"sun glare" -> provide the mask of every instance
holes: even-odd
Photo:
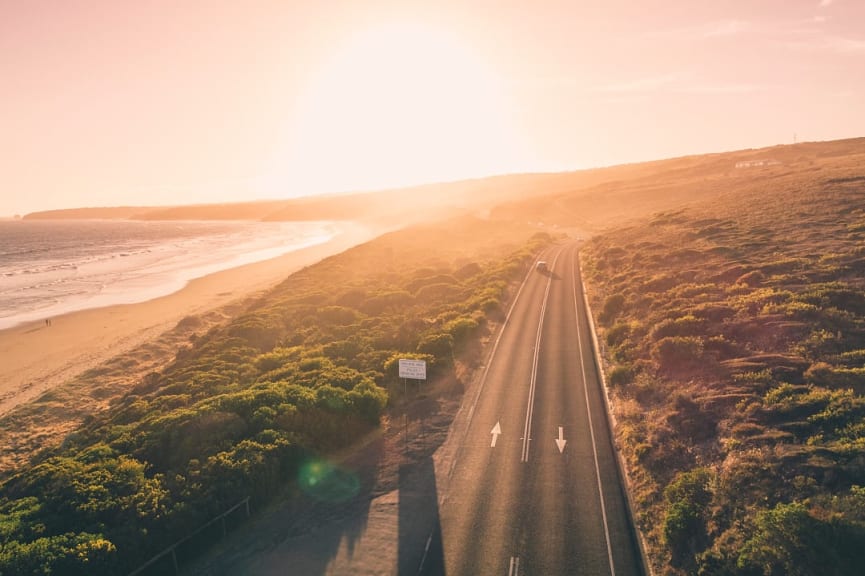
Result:
[[[286,135],[285,148],[274,161],[278,164],[273,185],[287,193],[367,189],[461,178],[509,171],[516,156],[516,135],[509,119],[505,89],[481,58],[451,33],[418,24],[395,23],[360,31],[335,48],[330,59],[321,65],[296,105],[291,132]]]

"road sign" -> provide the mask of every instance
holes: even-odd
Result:
[[[426,380],[426,361],[422,360],[406,359],[399,359],[399,377],[413,379],[422,380]]]

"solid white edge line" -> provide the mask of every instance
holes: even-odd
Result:
[[[425,562],[427,558],[433,536],[431,532],[429,536],[428,536],[424,550],[424,552],[419,565],[417,574],[420,575],[423,571]]]
[[[598,488],[601,506],[602,517],[611,576],[615,576],[615,570],[611,546],[611,542],[606,512],[606,507],[599,467],[596,444],[591,413],[586,374],[584,356],[583,354],[579,312],[577,294],[576,271],[577,268],[575,264],[572,272],[573,288],[573,296],[575,308],[575,319],[577,331],[578,347],[585,394],[588,421]]]

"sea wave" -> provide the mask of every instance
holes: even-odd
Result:
[[[0,254],[0,329],[72,311],[116,304],[141,302],[177,291],[191,280],[217,271],[271,258],[306,247],[328,241],[338,232],[338,226],[329,222],[270,223],[245,222],[213,223],[125,223],[128,234],[123,236],[117,222],[86,221],[72,224],[41,222],[35,227],[22,223],[4,223],[0,228],[0,240],[35,244]],[[30,254],[29,259],[20,259],[20,254]]]

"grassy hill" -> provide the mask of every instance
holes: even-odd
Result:
[[[480,360],[479,342],[503,316],[503,306],[549,236],[528,227],[468,218],[390,233],[298,272],[225,323],[200,331],[197,316],[180,321],[189,335],[171,364],[142,378],[104,410],[90,415],[58,448],[47,449],[0,479],[0,570],[3,575],[62,574],[66,576],[127,574],[158,552],[181,541],[246,498],[254,512],[280,494],[295,492],[344,507],[362,490],[371,490],[368,479],[337,468],[327,457],[356,446],[388,426],[390,412],[402,415],[410,407],[397,374],[398,358],[423,358],[428,366],[424,395],[411,397],[435,406],[443,395],[460,395],[465,366]],[[135,364],[138,358],[121,359],[81,377],[71,385],[99,387],[103,372]],[[0,420],[3,429],[39,415],[25,406]],[[192,540],[179,552],[188,555],[213,540]],[[172,569],[168,555],[147,573],[161,574]],[[447,431],[446,422],[437,438],[442,441]],[[63,389],[46,394],[56,399]]]
[[[771,187],[776,179],[787,174],[820,170],[834,159],[843,159],[863,147],[864,138],[822,143],[807,143],[725,153],[695,156],[563,173],[508,175],[390,190],[278,200],[189,206],[90,208],[45,211],[26,215],[27,219],[90,218],[123,218],[153,220],[172,220],[231,219],[284,221],[299,220],[361,220],[389,226],[398,226],[474,213],[506,220],[530,221],[589,230],[598,230],[659,211],[723,196],[741,187]]]
[[[248,494],[256,507],[268,501],[290,477],[335,499],[358,489],[358,478],[340,477],[334,486],[300,474],[316,454],[333,453],[388,425],[388,411],[405,401],[393,370],[395,357],[418,356],[429,360],[432,374],[458,396],[461,360],[476,355],[535,249],[552,238],[532,235],[539,225],[594,234],[581,255],[597,319],[617,426],[617,440],[627,461],[641,528],[647,536],[652,563],[660,574],[855,574],[865,562],[865,234],[865,138],[697,156],[572,173],[507,176],[364,195],[198,207],[115,209],[117,218],[365,219],[395,225],[449,216],[448,220],[395,232],[302,271],[226,323],[204,331],[193,317],[182,323],[190,337],[171,366],[149,376],[105,412],[94,415],[58,449],[46,452],[0,484],[0,573],[112,574],[126,571]],[[95,217],[84,210],[35,215],[31,217]]]
[[[314,196],[279,200],[195,205],[136,207],[82,208],[41,211],[26,215],[24,219],[37,220],[105,218],[110,219],[161,220],[241,220],[264,221],[352,220],[387,226],[403,226],[425,221],[433,221],[480,211],[508,199],[532,197],[560,189],[550,185],[551,181],[565,179],[572,180],[574,175],[528,175],[505,176],[371,192]]]
[[[654,565],[661,574],[855,574],[865,563],[865,345],[865,142],[854,141],[784,147],[742,159],[769,158],[779,163],[723,168],[711,158],[704,171],[696,159],[670,182],[673,196],[688,195],[689,186],[712,188],[711,197],[592,238],[582,256],[601,330],[607,377],[614,401],[619,441],[629,465],[642,528],[648,536]]]

